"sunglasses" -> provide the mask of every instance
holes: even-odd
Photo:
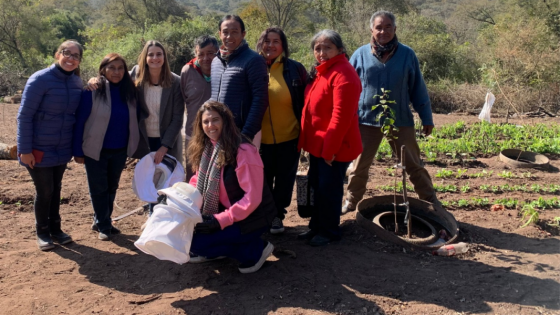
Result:
[[[81,57],[82,58],[80,54],[73,54],[68,50],[64,49],[66,50],[62,50],[62,55],[67,58],[71,58],[77,61],[81,61]]]

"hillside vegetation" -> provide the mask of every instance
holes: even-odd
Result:
[[[511,112],[532,110],[541,107],[556,114],[560,108],[560,5],[559,1],[509,0],[310,0],[29,0],[0,0],[0,95],[9,95],[22,88],[30,74],[52,63],[53,52],[62,40],[73,38],[84,44],[86,49],[81,67],[84,79],[94,75],[101,58],[109,52],[117,52],[125,56],[130,66],[134,65],[144,42],[149,39],[158,39],[167,46],[173,71],[178,72],[185,63],[192,58],[192,42],[198,35],[209,34],[217,35],[217,24],[224,12],[237,13],[246,21],[248,42],[253,48],[261,31],[272,24],[284,27],[288,35],[293,58],[308,66],[314,63],[308,43],[313,34],[322,28],[332,28],[341,33],[350,53],[370,40],[369,18],[376,9],[384,8],[397,13],[399,40],[416,51],[429,87],[435,111],[443,112],[474,109],[481,106],[486,92],[491,91],[497,96],[496,109],[504,111],[507,107]]]

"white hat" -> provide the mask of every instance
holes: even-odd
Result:
[[[169,155],[165,155],[161,163],[157,164],[154,163],[155,152],[151,152],[142,158],[137,164],[135,168],[132,186],[134,193],[143,201],[151,203],[157,203],[158,190],[167,188],[176,183],[184,181],[185,173],[181,164],[173,157]]]

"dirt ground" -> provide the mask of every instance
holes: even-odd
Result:
[[[0,313],[7,314],[366,314],[560,314],[560,237],[533,225],[522,228],[516,210],[492,212],[487,208],[449,209],[460,223],[461,240],[469,243],[469,253],[451,257],[434,256],[427,252],[413,251],[382,241],[355,223],[355,211],[342,216],[343,240],[320,248],[313,248],[296,239],[297,234],[306,230],[307,221],[298,217],[294,200],[285,221],[286,232],[279,236],[265,235],[277,248],[259,272],[247,275],[240,274],[233,259],[200,264],[178,265],[143,254],[132,243],[138,238],[145,215],[134,215],[116,223],[123,233],[110,242],[98,241],[96,233],[90,230],[92,214],[84,168],[74,162],[69,163],[63,182],[61,209],[64,230],[73,236],[75,242],[43,253],[36,247],[32,204],[34,188],[28,172],[16,162],[3,160],[0,166]],[[489,179],[459,179],[445,180],[446,184],[464,185],[468,181],[472,187],[487,183],[493,185],[529,183],[560,184],[560,173],[531,170],[535,179],[503,179],[495,175],[505,166],[492,156],[469,168],[469,173],[484,170],[494,170],[494,176]],[[119,215],[142,205],[131,190],[132,169],[126,169],[122,177],[114,216]],[[0,142],[15,144],[17,105],[0,105]],[[440,198],[447,201],[473,197],[538,199],[539,194],[525,193],[484,194],[476,190],[467,194],[457,193],[438,194]],[[388,161],[372,165],[367,195],[384,194],[375,187],[391,182],[386,169],[391,165]],[[475,116],[435,115],[436,125],[463,120],[469,122],[477,121]],[[541,219],[547,220],[560,216],[560,209],[541,211]],[[432,176],[444,166],[428,164],[427,168]],[[550,156],[553,167],[560,168],[559,156]],[[558,119],[536,119],[532,122],[560,123]],[[545,198],[559,197],[546,193]],[[460,166],[448,166],[455,170]]]

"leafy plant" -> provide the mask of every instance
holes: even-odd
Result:
[[[519,201],[516,199],[508,198],[505,198],[501,199],[496,199],[494,203],[503,205],[507,208],[510,209],[517,208]]]
[[[525,227],[532,223],[536,224],[538,222],[539,218],[539,214],[538,210],[533,207],[532,205],[526,205],[528,204],[524,205],[521,211],[522,218],[521,219],[522,222],[526,222],[521,227]]]
[[[434,184],[434,190],[436,190],[436,192],[456,192],[457,190],[457,186],[450,184],[446,185],[442,185]]]
[[[457,173],[455,177],[458,179],[461,178],[468,177],[466,176],[467,170],[468,169],[457,169]]]
[[[458,207],[468,207],[470,204],[468,200],[466,199],[459,199],[457,203]]]
[[[461,188],[461,192],[466,193],[470,191],[470,184],[468,183],[466,184],[462,186],[461,186],[460,190]]]
[[[396,104],[396,101],[390,99],[388,94],[392,91],[382,88],[381,89],[382,95],[374,95],[373,98],[379,98],[379,104],[372,106],[372,111],[374,111],[381,107],[381,109],[376,116],[375,121],[382,123],[381,127],[381,131],[388,140],[391,141],[398,138],[393,135],[393,131],[399,131],[397,127],[394,124],[396,120],[396,116],[395,111],[389,104]]]
[[[560,227],[560,217],[555,217],[552,219],[553,223],[550,223],[548,224],[549,226]]]
[[[472,204],[478,206],[485,206],[489,205],[489,199],[487,198],[479,198],[473,197],[472,199],[471,197]]]
[[[484,171],[480,172],[469,175],[469,177],[474,178],[479,178],[490,177],[493,173],[493,171],[487,172],[489,171],[483,170]]]
[[[435,176],[439,178],[449,178],[453,176],[454,172],[451,170],[449,170],[444,168],[438,171]]]
[[[482,190],[484,192],[489,192],[490,190],[490,185],[480,185],[479,188],[479,190]]]
[[[516,178],[516,176],[510,171],[504,171],[506,170],[503,171],[499,174],[498,174],[500,177],[509,179]]]

